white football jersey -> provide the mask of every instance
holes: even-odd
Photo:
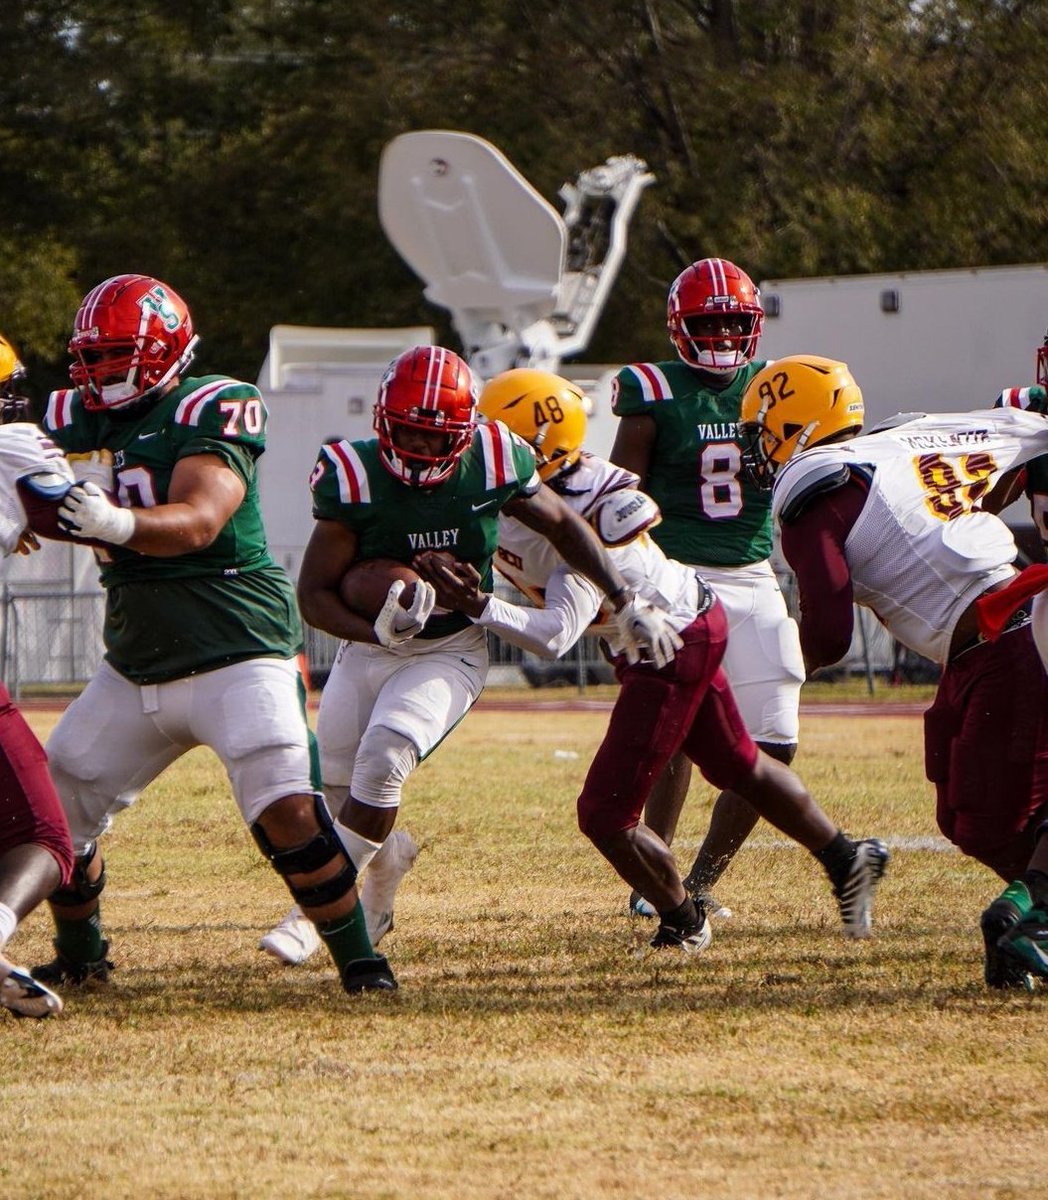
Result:
[[[856,602],[871,609],[898,641],[940,664],[946,661],[955,624],[971,602],[993,584],[1011,578],[1018,548],[1003,521],[977,507],[1003,472],[1048,451],[1048,418],[1011,408],[975,412],[926,415],[881,432],[805,451],[782,467],[775,480],[772,511],[775,519],[789,521],[791,508],[812,492],[830,489],[849,466],[869,480],[869,496],[844,545]]]
[[[595,455],[584,453],[576,470],[570,476],[567,489],[559,493],[568,505],[593,524],[605,544],[612,560],[631,588],[654,606],[668,613],[674,628],[682,629],[695,620],[699,591],[694,570],[666,557],[646,531],[659,520],[659,510],[651,498],[635,490],[639,477]],[[503,513],[499,518],[495,564],[499,572],[541,608],[555,595],[559,609],[569,605],[575,610],[570,618],[579,636],[599,611],[601,596],[592,584],[571,573],[553,546],[543,536]],[[488,604],[493,612],[479,622],[507,635],[496,616],[502,606]],[[615,648],[614,626],[609,623],[601,630]],[[526,615],[514,613],[514,626]]]
[[[59,476],[72,484],[73,474],[62,452],[41,429],[31,423],[18,422],[0,426],[0,551],[5,556],[13,552],[27,524],[26,513],[17,489],[17,483],[28,476],[37,475]]]

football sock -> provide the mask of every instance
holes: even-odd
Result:
[[[363,872],[381,847],[382,843],[372,841],[363,837],[336,819],[335,829],[346,851],[357,870],[358,875]]]
[[[0,951],[2,951],[8,940],[13,936],[18,924],[18,918],[14,911],[7,905],[0,902]]]
[[[846,877],[856,855],[856,844],[839,829],[833,839],[823,849],[812,852],[826,871],[834,887],[838,887]]]
[[[358,902],[353,911],[346,915],[327,922],[317,923],[317,929],[320,937],[327,947],[340,973],[348,962],[361,959],[377,957],[368,935],[362,907]]]
[[[1024,911],[1028,911],[1028,907],[1048,908],[1048,874],[1039,870],[1032,869],[1025,872],[1021,881],[1028,888],[1031,902]],[[1017,885],[1013,883],[1005,894]]]
[[[71,920],[55,916],[56,934],[54,941],[56,949],[70,961],[78,963],[96,962],[105,955],[106,946],[102,933],[100,909],[88,917]]]
[[[678,929],[695,929],[702,923],[696,904],[690,896],[686,896],[685,900],[677,907],[669,911],[659,913],[660,923]]]

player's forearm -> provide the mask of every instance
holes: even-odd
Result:
[[[297,590],[297,598],[301,616],[307,624],[332,636],[350,641],[377,643],[372,622],[349,609],[336,591],[320,587],[303,587],[301,579]]]
[[[173,503],[150,508],[134,508],[129,510],[134,518],[134,531],[130,539],[125,543],[126,547],[146,556],[175,557],[205,548],[213,543],[221,531],[222,525],[211,519],[189,504]]]
[[[553,610],[528,608],[502,600],[492,595],[475,623],[492,632],[511,644],[545,659],[558,659],[574,644],[581,631],[576,632],[574,626],[566,626],[560,613]]]

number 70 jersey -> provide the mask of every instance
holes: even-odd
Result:
[[[264,449],[267,412],[257,387],[235,379],[218,375],[183,379],[177,387],[138,414],[114,415],[85,411],[75,388],[51,393],[43,426],[70,458],[102,450],[112,460],[113,490],[123,506],[150,507],[166,503],[173,472],[180,459],[201,453],[216,456],[245,483],[245,499],[210,546],[171,558],[144,556],[115,545],[106,551],[101,564],[103,586],[147,579],[234,575],[271,564],[261,517],[256,462]]]

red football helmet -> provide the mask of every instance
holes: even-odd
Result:
[[[374,426],[377,431],[382,464],[397,478],[414,487],[431,487],[447,479],[470,444],[476,425],[477,385],[469,366],[454,352],[440,347],[418,346],[404,352],[389,365],[383,377],[374,411]]]
[[[683,271],[670,286],[667,307],[667,327],[680,359],[691,367],[714,372],[733,372],[753,359],[762,329],[764,313],[759,292],[748,275],[730,261],[718,258],[707,258],[694,263]]]
[[[84,408],[90,411],[117,410],[158,396],[162,388],[185,371],[193,357],[199,338],[194,335],[192,319],[187,305],[173,289],[153,277],[126,273],[103,281],[85,296],[76,315],[69,351],[73,359],[69,377],[81,393]]]
[[[1038,348],[1037,355],[1037,383],[1042,386],[1048,388],[1048,333],[1046,333],[1043,344]]]

